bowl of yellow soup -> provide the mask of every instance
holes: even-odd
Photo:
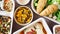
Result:
[[[33,13],[31,9],[29,7],[25,6],[21,6],[17,8],[14,13],[14,18],[17,24],[22,25],[23,25],[23,26],[28,24],[32,21],[33,17]]]

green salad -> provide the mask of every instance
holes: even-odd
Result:
[[[35,9],[36,9],[38,2],[38,0],[34,0],[34,5]]]
[[[47,5],[56,4],[56,5],[60,5],[60,0],[47,0]],[[60,21],[60,9],[58,9],[55,13],[51,14],[56,17],[55,20]],[[38,0],[34,0],[34,8],[36,9],[38,2]],[[52,18],[53,18],[53,17],[52,16]]]
[[[56,20],[59,21],[60,21],[60,10],[56,11],[58,12],[53,13],[54,16],[56,16]]]

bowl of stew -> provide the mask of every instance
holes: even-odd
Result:
[[[29,7],[25,6],[21,6],[17,8],[14,13],[14,18],[17,24],[22,25],[27,25],[28,24],[32,21],[33,17],[33,13],[31,9]]]

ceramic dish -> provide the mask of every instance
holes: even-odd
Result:
[[[60,34],[60,25],[55,25],[53,28],[53,34]]]
[[[0,17],[3,16],[7,17],[5,18],[9,17],[10,17],[11,21],[10,24],[10,26],[9,31],[10,29],[9,34],[13,33],[12,32],[12,28],[13,22],[13,14],[8,14],[4,13],[4,15],[2,11],[0,14]],[[5,19],[5,20],[6,20],[7,19]],[[3,21],[3,23],[4,23],[4,22]],[[5,31],[4,30],[4,32],[5,32]]]
[[[41,26],[36,25],[38,22],[40,22],[44,28],[46,32],[45,34],[47,33],[47,34],[52,34],[52,33],[49,28],[46,22],[43,18],[40,18],[36,20],[30,24],[16,31],[16,32],[13,33],[13,34],[20,34],[20,32],[27,29],[27,31],[25,33],[28,32],[29,30],[28,30],[29,27],[33,27],[35,25],[39,31],[39,27],[41,28]],[[34,28],[32,28],[34,32]],[[41,32],[40,30],[39,32]],[[30,29],[31,29],[31,28]]]
[[[11,34],[12,28],[12,20],[10,16],[6,16],[0,15],[0,34]]]
[[[3,13],[5,14],[1,13],[0,12],[0,16],[2,19],[1,15],[2,16],[6,17],[4,18],[10,17],[10,22],[11,20],[10,25],[9,31],[10,30],[9,32],[8,30],[9,34],[13,33],[12,32],[12,28],[13,22],[13,14],[9,14]],[[5,19],[5,20],[6,20],[7,19]],[[3,21],[3,23],[4,23],[4,22]],[[5,32],[5,31],[4,30],[4,32]]]
[[[23,5],[24,5],[28,4],[30,0],[16,0],[18,4]]]
[[[12,28],[13,20],[13,16],[15,5],[14,0],[9,0],[11,1],[13,5],[11,11],[9,12],[3,9],[3,5],[3,4],[2,4],[2,6],[1,6],[3,10],[4,11],[0,10],[0,15],[3,16],[7,16],[11,18],[10,26],[10,30],[8,34],[11,34],[12,32]],[[4,0],[2,0],[2,3],[3,3],[4,3]],[[4,34],[5,34],[5,33],[4,32]]]
[[[25,6],[22,6],[18,7],[15,11],[14,16],[14,20],[15,18],[16,23],[23,26],[28,24],[32,21],[33,17],[33,13],[31,9],[29,7]],[[20,18],[20,19],[19,20],[19,18]]]
[[[32,0],[32,2],[31,2],[31,6],[34,12],[39,15],[42,16],[58,24],[60,24],[60,20],[59,20],[60,19],[58,15],[59,15],[59,11],[60,9],[59,8],[60,5],[58,4],[59,1],[58,2],[56,1],[57,3],[55,3],[53,2],[54,0],[52,1],[51,0],[49,1],[49,0],[46,0],[45,2],[47,3],[44,4],[44,1],[42,0],[42,2],[41,3],[43,3],[44,5],[42,5],[42,6],[40,5],[41,7],[44,7],[44,9],[42,8],[41,13],[40,14],[37,12],[38,9],[35,9],[35,6],[37,6],[37,2],[39,2],[37,0]],[[56,6],[56,10],[58,8],[57,12],[52,12],[53,14],[50,14],[47,9],[49,6],[51,7],[52,5],[58,5]],[[34,3],[35,3],[35,6],[34,6]],[[45,4],[48,4],[47,6]],[[50,11],[50,8],[49,8],[49,11]],[[51,3],[50,5],[49,2]],[[53,2],[52,4],[51,2]],[[48,15],[49,13],[50,15]],[[48,16],[46,16],[47,14]],[[33,1],[36,1],[36,2]],[[50,1],[51,1],[51,2]],[[46,6],[46,7],[45,6]],[[58,7],[57,7],[58,6]],[[58,14],[58,15],[57,14]],[[44,15],[44,16],[43,15]],[[53,16],[54,15],[54,16]]]

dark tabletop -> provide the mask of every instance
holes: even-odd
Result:
[[[12,33],[13,34],[13,32],[14,32],[23,27],[25,26],[18,25],[15,21],[14,19],[13,22]],[[33,9],[32,11],[31,5],[31,2],[32,0],[26,5],[24,6],[29,6],[27,7],[31,8],[32,12],[33,11],[33,21],[32,22],[37,19],[41,17],[41,16],[40,16],[35,13],[34,13]],[[52,30],[54,25],[58,25],[57,24],[43,17],[41,18],[44,18],[45,19],[48,25],[52,32],[53,34],[53,31]],[[15,9],[20,6],[21,6],[23,5],[19,5],[15,0]]]

